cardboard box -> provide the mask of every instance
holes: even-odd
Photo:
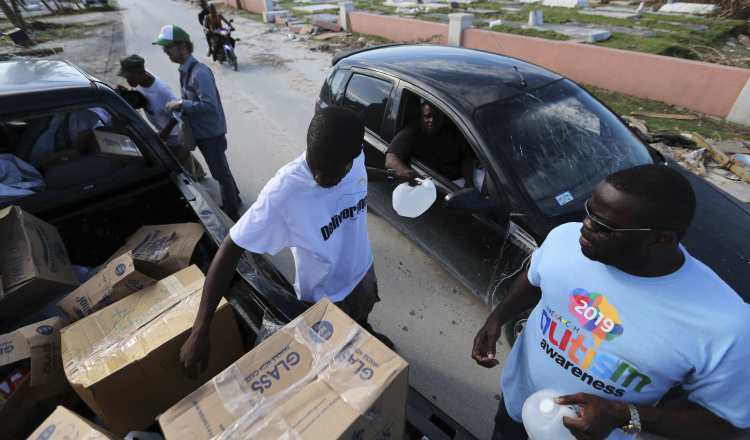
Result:
[[[135,233],[129,237],[125,245],[118,249],[106,263],[107,265],[116,258],[128,252],[132,252],[133,259],[140,262],[139,269],[154,279],[161,279],[189,266],[194,249],[204,232],[203,226],[198,223],[183,223],[181,224],[151,225],[142,227]]]
[[[57,406],[53,413],[29,436],[27,440],[71,440],[75,439],[96,440],[113,440],[117,438],[115,436],[62,406]]]
[[[142,267],[143,263],[133,258],[132,252],[128,252],[113,260],[87,281],[61,300],[57,304],[70,319],[71,321],[75,321],[86,316],[131,294],[139,291],[155,283],[156,280],[144,274],[149,269]]]
[[[191,266],[92,314],[62,329],[62,357],[66,375],[73,388],[83,400],[102,420],[105,426],[117,435],[123,435],[132,430],[143,430],[154,422],[157,416],[242,355],[244,350],[232,308],[224,301],[220,304],[212,323],[210,335],[211,345],[210,361],[205,372],[196,380],[188,379],[179,362],[179,350],[189,335],[199,306],[205,276],[197,267]]]
[[[60,330],[65,323],[62,318],[54,317],[16,330],[0,336],[0,368],[6,370],[12,365],[25,360],[30,366],[30,371],[7,400],[0,407],[0,419],[4,422],[0,437],[14,439],[23,438],[39,424],[66,395],[72,394],[65,377],[60,354]]]
[[[0,210],[0,272],[3,276],[4,293],[0,302],[0,319],[17,318],[27,312],[33,307],[49,302],[56,296],[75,287],[79,284],[70,262],[62,240],[54,227],[17,207],[11,206]]]
[[[97,155],[131,159],[142,159],[143,155],[129,136],[102,130],[95,130],[94,135],[96,142]]]
[[[403,359],[365,331],[328,300],[324,299],[275,333],[221,373],[160,416],[159,422],[167,440],[206,440],[212,438],[249,438],[256,439],[297,438],[307,440],[402,438],[404,432],[406,400],[408,389],[408,365]]]

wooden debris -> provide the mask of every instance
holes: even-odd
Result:
[[[333,38],[342,37],[346,37],[351,35],[345,32],[327,32],[317,35],[313,36],[312,39],[316,41],[325,41]]]
[[[655,118],[663,119],[684,120],[699,120],[700,118],[699,116],[690,114],[667,114],[663,113],[641,112],[633,112],[632,115],[639,116]]]
[[[727,169],[733,173],[746,183],[750,183],[750,172],[741,164],[737,162],[721,151],[709,144],[703,137],[696,133],[682,133],[682,136],[696,143],[699,148],[705,148],[709,153],[712,159],[716,162],[723,168]]]

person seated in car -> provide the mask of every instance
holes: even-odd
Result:
[[[66,113],[58,113],[51,116],[33,119],[20,138],[16,154],[22,159],[38,167],[44,168],[57,162],[77,157],[92,149],[95,145],[94,130],[100,127],[109,127],[112,123],[111,117],[107,111],[99,107],[79,109]]]
[[[420,100],[420,116],[418,121],[408,125],[398,132],[387,149],[385,164],[388,169],[393,170],[394,174],[402,180],[412,180],[421,176],[408,165],[413,157],[455,183],[465,188],[477,187],[477,182],[481,186],[480,179],[475,179],[477,161],[464,137],[450,121],[446,122],[446,116],[426,100]]]

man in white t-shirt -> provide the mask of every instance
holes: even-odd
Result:
[[[750,428],[750,307],[709,268],[694,258],[679,243],[695,214],[695,196],[688,180],[673,169],[662,165],[644,165],[614,173],[596,188],[587,203],[584,223],[567,223],[552,230],[541,247],[533,253],[529,269],[515,281],[506,298],[497,306],[475,338],[472,356],[481,366],[492,367],[499,364],[494,355],[502,324],[533,306],[533,310],[505,365],[501,381],[503,396],[496,418],[493,440],[526,439],[526,434],[520,422],[523,403],[535,391],[549,387],[562,395],[559,404],[579,405],[581,417],[564,419],[564,424],[577,439],[631,439],[641,431],[670,438],[699,439],[729,439],[740,428]],[[687,394],[687,400],[663,407],[654,407],[667,391],[679,385]]]
[[[223,292],[227,291],[235,269],[243,252],[275,254],[285,248],[290,248],[294,257],[296,272],[294,286],[298,299],[306,303],[313,303],[327,296],[362,326],[388,345],[393,345],[386,337],[375,332],[367,321],[368,315],[379,300],[367,227],[367,200],[368,170],[365,166],[362,145],[364,125],[355,113],[340,107],[326,107],[313,117],[308,130],[306,152],[282,167],[261,191],[256,201],[231,229],[216,255],[208,271],[199,310],[190,336],[182,347],[180,358],[189,373],[194,374],[195,368],[204,366],[208,355],[208,332],[212,318]],[[377,176],[373,172],[369,175],[375,178],[386,177],[386,171]]]
[[[169,146],[186,169],[195,177],[200,178],[206,175],[199,162],[195,160],[190,152],[182,148],[178,135],[179,117],[176,113],[167,110],[167,102],[177,100],[177,96],[168,85],[159,78],[149,72],[145,68],[145,59],[135,54],[122,59],[119,75],[126,79],[127,83],[145,98],[146,104],[142,107],[147,118],[153,126],[164,143]],[[123,89],[118,86],[118,90],[122,93]]]

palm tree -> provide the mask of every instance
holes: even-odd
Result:
[[[17,10],[17,6],[13,0],[11,0],[12,4],[13,5],[9,4],[7,0],[0,0],[0,9],[6,17],[14,26],[26,31],[26,25],[25,21],[21,15]]]

